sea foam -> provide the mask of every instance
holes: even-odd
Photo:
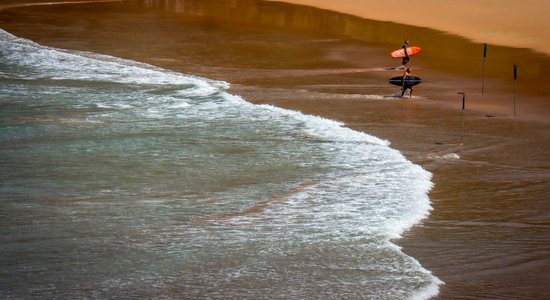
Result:
[[[71,239],[81,250],[76,261],[101,268],[88,276],[104,280],[91,288],[96,291],[113,290],[112,295],[127,296],[138,291],[145,297],[157,292],[142,289],[150,279],[191,295],[216,298],[209,287],[216,284],[226,296],[268,298],[272,296],[303,298],[335,295],[365,298],[427,298],[436,294],[441,281],[391,242],[428,215],[431,208],[428,193],[432,186],[431,174],[408,160],[387,141],[346,127],[340,122],[268,105],[254,105],[239,96],[227,93],[228,83],[170,71],[145,64],[104,55],[45,47],[0,30],[0,60],[5,98],[2,103],[14,108],[2,131],[3,145],[17,145],[2,148],[3,164],[11,177],[2,178],[4,197],[15,207],[42,207],[35,218],[58,228],[73,228],[65,240],[57,240],[57,235],[44,237],[57,241],[56,253],[66,253]],[[54,258],[64,263],[63,276],[42,274],[63,286],[65,278],[76,280],[70,254]],[[25,234],[32,235],[46,229],[35,227],[30,220],[10,219],[1,227],[10,231],[10,221],[28,224]],[[15,268],[40,268],[44,263],[38,254]],[[90,126],[77,128],[62,120],[87,120]],[[25,296],[25,291],[13,290],[7,296]],[[108,253],[104,259],[98,259],[97,252]],[[116,264],[126,273],[120,274],[113,268]],[[115,237],[109,244],[96,241]],[[337,271],[342,271],[340,280],[332,277]],[[82,239],[82,233],[92,236],[91,240]],[[117,247],[123,248],[124,258],[120,257]],[[46,284],[36,279],[38,289]],[[36,253],[40,254],[41,245],[36,244]]]

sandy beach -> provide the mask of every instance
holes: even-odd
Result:
[[[510,0],[496,2],[489,0],[444,1],[430,0],[420,0],[410,4],[391,6],[385,1],[377,0],[368,2],[357,0],[335,1],[294,0],[286,2],[317,7],[374,20],[387,21],[421,27],[426,27],[462,36],[475,42],[522,48],[529,48],[550,55],[546,41],[550,38],[550,33],[545,29],[550,9],[547,2],[543,0],[516,1]]]
[[[540,82],[550,67],[550,54],[545,44],[550,39],[544,26],[550,7],[545,1],[500,1],[496,7],[493,1],[464,1],[448,6],[448,1],[419,0],[404,11],[377,1],[288,1],[299,5],[267,1],[132,1],[15,7],[34,1],[10,0],[0,4],[0,29],[47,46],[101,53],[143,62],[176,71],[229,82],[231,92],[253,103],[265,103],[345,122],[346,126],[387,140],[410,160],[433,173],[434,187],[430,194],[433,208],[431,215],[395,242],[444,282],[436,299],[545,299],[550,297],[550,202],[550,97],[550,86]],[[386,79],[403,74],[398,70],[388,70],[401,62],[388,57],[388,52],[399,48],[405,38],[424,49],[422,53],[411,58],[412,73],[425,81],[414,90],[413,98],[394,98],[399,88],[388,84]],[[484,94],[481,94],[483,55],[483,43],[489,43],[485,69]],[[463,137],[461,130],[461,96],[457,92],[467,93]],[[515,90],[512,74],[514,64],[519,68]],[[514,90],[516,94],[516,117],[513,108]],[[470,14],[473,5],[480,14]],[[185,31],[181,28],[194,28],[199,30]],[[320,9],[300,5],[315,5]]]

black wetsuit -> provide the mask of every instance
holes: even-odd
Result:
[[[405,96],[404,95],[407,89],[410,89],[411,91],[411,95],[412,97],[412,93],[413,85],[411,84],[407,84],[407,81],[410,77],[410,72],[407,72],[403,77],[403,81],[402,92],[401,96]]]
[[[407,64],[408,63],[410,59],[407,51],[408,46],[405,42],[402,46],[402,47],[404,51],[405,56],[402,59],[402,64],[403,66]]]

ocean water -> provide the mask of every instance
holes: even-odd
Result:
[[[431,174],[406,159],[386,141],[345,127],[338,122],[266,105],[254,105],[236,95],[227,93],[228,83],[172,72],[145,64],[97,54],[45,47],[0,31],[0,297],[34,299],[52,298],[273,299],[424,299],[436,294],[442,282],[391,241],[430,213]]]

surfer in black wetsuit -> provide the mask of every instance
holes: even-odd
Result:
[[[406,82],[408,81],[407,79],[411,76],[411,72],[410,68],[407,68],[404,73],[403,78],[403,83],[401,97],[403,97],[407,89],[411,90],[410,91],[410,98],[412,97],[413,87],[413,85],[409,83]]]
[[[409,61],[410,59],[407,51],[409,43],[409,41],[407,40],[405,40],[402,46],[402,47],[404,51],[404,55],[405,55],[402,59],[402,67],[405,68],[405,66]]]

